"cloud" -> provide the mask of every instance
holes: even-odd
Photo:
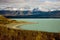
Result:
[[[21,3],[25,2],[25,0],[0,0],[0,3]]]
[[[16,8],[24,7],[28,7],[26,6],[33,8],[39,7],[41,10],[45,10],[48,11],[49,10],[60,9],[60,0],[0,0],[0,8],[3,7],[1,8],[6,7],[18,7]]]
[[[56,9],[56,10],[60,9],[60,2],[54,2],[46,1],[40,5],[41,9],[43,9],[43,8],[48,10],[52,10]]]

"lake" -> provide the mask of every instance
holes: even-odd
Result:
[[[24,21],[38,23],[36,24],[29,24],[18,27],[25,30],[29,30],[40,31],[53,32],[58,32],[56,33],[60,32],[60,19],[13,19],[16,20],[20,21],[20,20]]]

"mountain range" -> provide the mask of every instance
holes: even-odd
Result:
[[[0,10],[0,15],[3,15],[10,18],[60,18],[60,10],[48,11],[42,11],[37,8],[35,9],[31,10],[33,11],[28,10],[24,11],[26,10],[21,11],[19,10]]]

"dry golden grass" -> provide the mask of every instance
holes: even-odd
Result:
[[[47,32],[35,31],[23,30],[19,29],[15,29],[9,28],[2,26],[0,26],[0,40],[60,40],[60,33],[51,33]]]
[[[60,33],[51,33],[47,32],[35,31],[27,30],[15,29],[6,27],[6,24],[14,23],[18,23],[17,22],[16,20],[9,20],[6,18],[2,16],[0,16],[0,20],[1,18],[0,23],[0,40],[60,40]],[[20,22],[23,23],[28,23],[26,22]],[[9,27],[10,27],[10,26],[9,25]]]

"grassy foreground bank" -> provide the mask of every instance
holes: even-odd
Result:
[[[39,31],[27,30],[15,29],[17,28],[13,29],[15,28],[9,28],[9,27],[13,27],[8,25],[8,24],[12,24],[10,23],[15,24],[13,23],[25,24],[29,24],[27,23],[32,24],[34,23],[32,23],[23,21],[19,22],[18,22],[15,20],[10,20],[2,16],[0,16],[0,40],[60,40],[60,33],[55,33],[45,32]],[[7,28],[7,24],[8,26]]]

